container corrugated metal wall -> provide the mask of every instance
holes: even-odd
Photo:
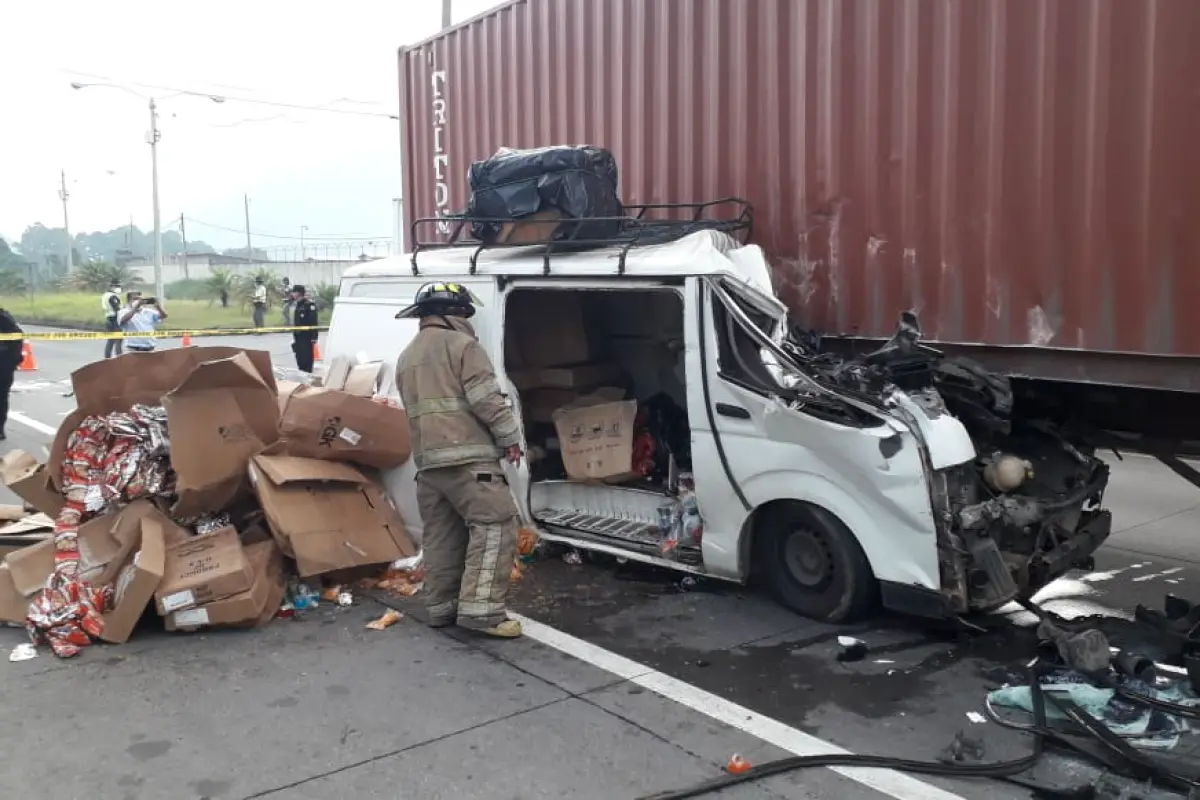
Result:
[[[889,336],[900,309],[917,309],[928,336],[944,341],[1168,354],[1200,354],[1200,212],[1200,0],[526,0],[506,5],[400,54],[406,220],[465,208],[467,165],[505,147],[587,142],[612,148],[618,159],[626,202],[654,203],[742,196],[756,206],[755,240],[769,253],[780,292],[803,324],[845,334]]]

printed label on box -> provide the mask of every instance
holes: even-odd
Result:
[[[194,627],[208,624],[209,620],[209,615],[207,609],[201,608],[195,608],[182,611],[176,612],[173,617],[174,622],[177,627]]]
[[[163,609],[168,613],[194,604],[195,600],[194,593],[190,590],[186,590],[166,596],[162,601]]]
[[[352,446],[358,445],[362,438],[362,435],[349,428],[344,428],[339,435],[338,437]]]

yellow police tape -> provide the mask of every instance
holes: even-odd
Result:
[[[8,334],[0,334],[0,341],[30,340],[49,341],[82,340],[100,340],[134,338],[170,338],[263,334],[268,333],[290,333],[308,331],[327,331],[329,326],[281,326],[276,327],[187,330],[167,330],[147,332],[103,332],[81,331]]]

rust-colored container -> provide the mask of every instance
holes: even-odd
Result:
[[[1169,355],[1200,353],[1200,0],[519,0],[400,52],[404,196],[407,221],[465,208],[467,165],[504,147],[593,142],[615,151],[626,202],[655,203],[741,196],[756,207],[754,240],[769,253],[779,290],[802,324],[846,335],[887,336],[901,309],[917,309],[928,336],[944,342]],[[1082,367],[1074,377],[1097,377]]]

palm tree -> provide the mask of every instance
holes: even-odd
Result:
[[[205,281],[206,292],[209,296],[209,307],[215,301],[220,301],[222,308],[228,308],[230,294],[235,293],[237,286],[237,276],[229,269],[219,267],[213,269],[210,275]]]

